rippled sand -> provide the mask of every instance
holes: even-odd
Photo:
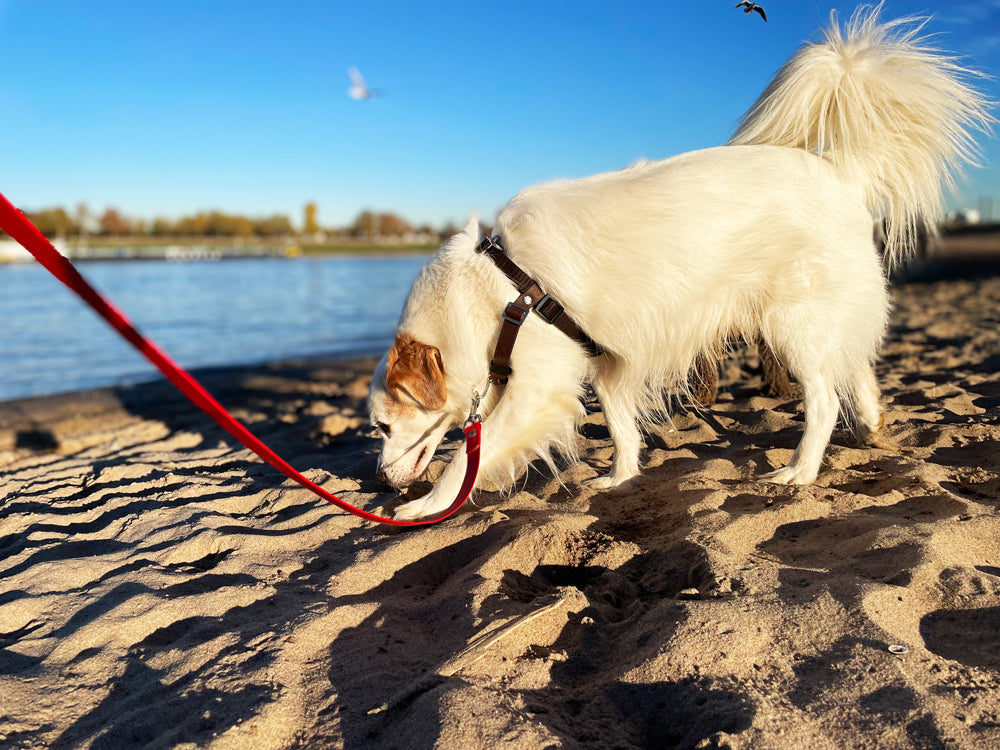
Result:
[[[279,477],[162,385],[0,404],[0,747],[496,748],[698,748],[1000,747],[1000,274],[981,277],[909,282],[898,287],[892,330],[878,369],[889,417],[877,447],[858,447],[849,433],[837,431],[817,485],[797,489],[757,482],[753,477],[785,462],[799,438],[801,402],[763,398],[754,350],[736,352],[722,375],[719,401],[706,415],[680,414],[647,438],[645,479],[629,490],[595,493],[580,483],[606,469],[612,449],[601,416],[594,412],[584,427],[584,460],[556,477],[534,470],[509,498],[483,492],[474,507],[437,526],[409,532],[376,527],[344,514]],[[256,432],[323,486],[371,509],[394,502],[374,480],[375,440],[369,439],[363,402],[373,361],[280,366],[206,374],[206,384]]]

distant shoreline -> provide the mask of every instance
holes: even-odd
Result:
[[[298,248],[304,253],[418,252],[422,252],[436,249],[438,245],[431,243],[407,243],[389,238],[371,239],[336,238],[321,241],[292,236],[280,238],[223,236],[211,235],[207,236],[161,237],[145,235],[92,237],[83,242],[77,238],[62,239],[61,245],[71,248],[84,248],[131,247],[142,248],[199,247]]]
[[[284,238],[243,238],[220,236],[174,237],[124,236],[93,237],[86,241],[81,241],[77,238],[51,240],[58,250],[74,261],[132,260],[218,260],[251,257],[301,257],[367,255],[397,255],[430,254],[438,248],[438,244],[397,242],[388,240],[377,241],[342,238],[325,241],[306,240],[292,237]],[[5,237],[0,242],[0,263],[30,260],[30,255],[13,240]],[[4,252],[4,246],[10,246],[9,252]]]

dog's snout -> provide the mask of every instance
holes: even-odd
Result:
[[[389,484],[389,480],[381,456],[377,459],[375,476],[378,481],[384,484]]]
[[[378,482],[393,488],[398,488],[397,483],[390,475],[382,461],[381,457],[379,457],[376,467],[375,475]]]

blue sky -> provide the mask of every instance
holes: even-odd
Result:
[[[769,21],[734,9],[735,0],[626,0],[481,3],[368,0],[356,3],[240,0],[0,0],[0,137],[6,145],[0,167],[0,192],[25,209],[87,204],[94,213],[112,205],[133,218],[173,217],[213,209],[254,216],[283,212],[299,224],[305,202],[317,202],[322,226],[346,226],[361,209],[395,211],[415,223],[463,222],[474,211],[487,222],[518,189],[553,178],[581,176],[722,143],[788,53],[826,24],[832,8],[846,18],[855,4],[824,0],[762,0]],[[959,1],[889,0],[884,15],[930,14],[937,45],[961,55],[969,66],[1000,76],[1000,0]],[[993,196],[1000,220],[1000,144],[996,135],[983,143],[987,168],[970,171],[950,205],[975,207],[981,195]],[[384,96],[363,103],[347,97],[347,68],[354,64]],[[992,79],[981,86],[989,98],[1000,101],[1000,83]]]

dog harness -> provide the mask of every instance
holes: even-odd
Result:
[[[507,277],[518,291],[519,297],[507,305],[502,315],[502,325],[489,369],[490,382],[498,386],[504,386],[512,372],[510,364],[512,350],[521,327],[531,311],[581,345],[590,356],[600,356],[604,350],[586,334],[566,312],[561,304],[542,290],[538,283],[507,256],[498,234],[484,238],[477,247],[476,251],[487,256]]]

